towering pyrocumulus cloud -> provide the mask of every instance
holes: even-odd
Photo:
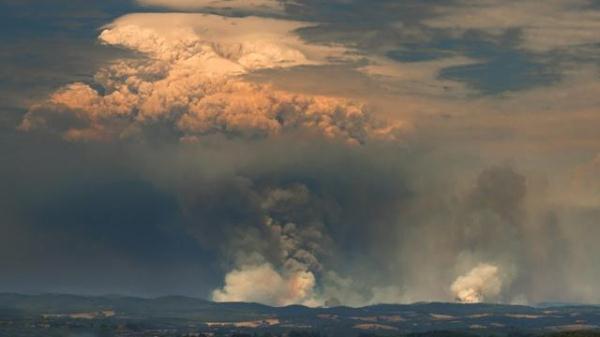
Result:
[[[258,70],[325,63],[331,57],[343,58],[346,50],[340,47],[311,45],[293,35],[292,31],[305,25],[298,22],[251,17],[241,18],[229,18],[213,15],[187,14],[138,14],[120,18],[101,32],[100,41],[106,44],[123,47],[144,54],[147,58],[134,60],[120,59],[101,69],[95,76],[96,84],[72,83],[52,94],[48,101],[34,106],[22,121],[22,130],[43,129],[58,133],[68,140],[105,140],[138,137],[148,128],[164,125],[184,142],[196,142],[204,135],[217,134],[247,137],[265,137],[297,130],[311,131],[356,144],[373,139],[393,140],[399,136],[404,128],[402,122],[386,123],[376,119],[364,104],[337,97],[304,95],[275,89],[268,85],[248,82],[240,76]]]

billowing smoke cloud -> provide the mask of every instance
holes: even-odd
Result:
[[[258,70],[324,63],[330,57],[342,57],[346,49],[307,44],[290,32],[304,25],[297,22],[258,18],[228,18],[212,15],[174,14],[142,14],[127,16],[116,21],[101,33],[100,40],[106,44],[124,47],[148,56],[143,60],[118,60],[102,69],[96,74],[94,86],[82,83],[69,84],[51,95],[48,101],[34,106],[24,118],[21,126],[22,130],[42,129],[57,133],[69,140],[104,140],[140,137],[145,130],[162,126],[184,142],[196,142],[204,135],[219,134],[251,138],[272,136],[296,130],[313,132],[352,143],[363,143],[371,139],[396,140],[405,128],[402,122],[388,123],[376,119],[365,105],[342,98],[306,95],[277,90],[268,85],[248,82],[239,76]]]
[[[215,301],[222,302],[257,302],[280,306],[295,304],[313,305],[318,304],[313,301],[315,282],[315,277],[311,272],[305,271],[299,271],[288,273],[283,275],[276,271],[271,264],[266,263],[261,265],[251,266],[244,266],[240,269],[236,269],[228,273],[225,277],[225,283],[224,287],[213,292],[212,297]]]
[[[527,183],[525,177],[509,167],[499,166],[483,170],[476,179],[476,184],[472,191],[468,192],[464,202],[464,209],[460,211],[457,226],[460,226],[463,234],[458,241],[463,248],[456,260],[457,266],[466,265],[472,268],[468,273],[457,278],[450,287],[455,299],[462,302],[474,303],[488,301],[509,300],[501,298],[504,288],[508,288],[513,278],[523,286],[528,282],[523,277],[523,269],[528,263],[523,257],[528,255],[526,232],[527,220],[525,212],[525,204],[527,196]],[[480,260],[495,260],[495,264],[479,263]]]
[[[268,247],[270,254],[257,248],[254,244],[247,245],[248,236],[252,236],[255,228],[247,228],[248,233],[241,233],[242,237],[236,238],[232,245],[237,245],[236,268],[225,276],[225,283],[222,289],[213,291],[213,299],[217,301],[253,301],[275,305],[286,305],[300,303],[310,305],[320,305],[315,293],[316,282],[314,273],[319,272],[322,267],[318,256],[326,246],[327,237],[315,202],[311,198],[309,190],[303,185],[296,184],[286,188],[268,188],[258,197],[261,214],[263,237],[256,237],[253,241],[267,240]],[[276,264],[277,271],[271,263]],[[265,261],[270,257],[270,263]]]
[[[498,267],[490,264],[479,264],[466,274],[458,277],[453,283],[451,287],[452,292],[457,300],[464,303],[478,303],[488,301],[496,301],[502,289],[502,280],[500,277]]]
[[[389,240],[383,240],[378,233],[391,232],[388,228],[395,204],[401,204],[408,192],[403,182],[392,177],[391,172],[374,162],[360,160],[361,149],[324,143],[303,149],[287,143],[281,147],[262,149],[251,146],[252,150],[241,153],[253,153],[251,163],[245,160],[236,177],[219,174],[218,178],[183,183],[179,192],[187,231],[204,246],[219,253],[224,276],[210,296],[213,300],[224,301],[246,300],[279,305],[298,303],[309,305],[342,304],[360,305],[383,299],[382,294],[390,294],[388,274],[384,269],[379,275],[364,274],[368,278],[355,276],[354,263],[349,263],[347,253],[352,251],[355,259],[363,259],[366,266],[376,266],[375,262],[394,241],[391,234]],[[269,274],[277,285],[256,293],[249,292],[251,281]],[[347,176],[342,171],[353,171],[353,184],[347,185]],[[178,185],[170,179],[167,185],[171,188]],[[373,181],[371,173],[384,178]],[[323,158],[322,151],[331,154]],[[377,276],[378,280],[368,280],[373,276]]]

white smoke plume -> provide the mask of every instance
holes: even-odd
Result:
[[[212,296],[213,300],[220,302],[258,302],[272,305],[281,306],[293,304],[298,304],[315,305],[314,295],[315,281],[315,275],[309,271],[300,271],[281,273],[275,270],[273,266],[267,262],[266,264],[242,266],[231,271],[225,276],[225,284],[222,289],[214,290]]]
[[[124,47],[145,55],[143,60],[118,60],[100,70],[95,77],[96,84],[72,83],[56,91],[45,102],[33,106],[24,118],[20,127],[24,130],[42,129],[57,133],[67,140],[106,140],[139,137],[148,127],[166,125],[184,142],[199,142],[202,136],[213,134],[253,138],[273,136],[294,130],[305,130],[353,144],[363,143],[369,140],[396,140],[405,128],[402,122],[388,123],[377,120],[363,104],[338,97],[307,95],[278,90],[268,85],[248,82],[239,76],[261,69],[280,68],[326,63],[329,58],[343,58],[346,50],[338,47],[310,45],[291,32],[305,25],[298,22],[253,17],[241,18],[227,18],[215,15],[185,14],[135,14],[118,19],[100,34],[100,41],[109,45]]]
[[[502,289],[502,280],[499,274],[499,269],[497,266],[485,263],[481,263],[475,267],[466,274],[458,277],[451,286],[451,290],[454,295],[456,300],[465,303],[480,303],[497,299]]]
[[[226,274],[223,287],[212,292],[212,299],[219,302],[234,301],[259,302],[277,306],[293,304],[303,304],[312,306],[321,305],[322,301],[318,299],[316,288],[317,284],[315,274],[322,268],[319,256],[327,238],[317,210],[313,210],[314,205],[307,187],[299,183],[285,187],[267,188],[261,195],[260,207],[263,213],[263,237],[256,238],[256,241],[269,241],[269,248],[276,252],[269,254],[271,262],[264,262],[269,258],[254,245],[240,249],[246,250],[238,256],[237,267]],[[247,236],[253,234],[245,234],[241,240],[248,241]],[[294,223],[301,219],[303,223]],[[248,229],[254,233],[253,228]]]
[[[237,228],[234,232],[241,232],[236,240],[230,244],[228,249],[238,252],[233,256],[234,267],[226,273],[222,286],[212,292],[212,299],[219,302],[232,301],[259,302],[277,306],[293,304],[301,304],[310,306],[363,305],[403,301],[401,289],[396,286],[365,284],[360,281],[344,275],[328,258],[334,254],[335,244],[324,219],[330,216],[326,200],[303,184],[298,184],[270,186],[259,190],[252,198],[257,200],[262,219],[259,230],[255,227]]]

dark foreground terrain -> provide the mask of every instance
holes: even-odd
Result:
[[[34,295],[0,294],[0,336],[15,337],[27,336],[52,337],[108,337],[193,336],[274,337],[278,336],[295,337],[409,336],[413,337],[506,336],[600,337],[600,306],[540,306],[536,307],[507,305],[477,304],[422,303],[407,305],[377,305],[359,308],[340,307],[326,308],[309,308],[301,306],[292,306],[277,308],[251,303],[217,303],[185,297],[167,297],[148,299],[116,296],[90,297],[66,295]]]

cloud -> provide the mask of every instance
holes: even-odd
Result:
[[[259,12],[274,13],[283,13],[285,8],[282,1],[274,0],[135,0],[139,5],[146,6],[152,6],[185,11],[231,9],[231,10],[246,11],[253,13]]]
[[[293,34],[294,30],[307,26],[307,23],[295,21],[252,17],[232,18],[217,15],[199,14],[135,14],[123,16],[107,26],[100,36],[101,41],[110,44],[124,46],[162,60],[180,61],[194,57],[205,58],[213,57],[219,60],[232,62],[243,68],[232,72],[322,63],[330,57],[341,57],[346,50],[342,48],[309,44]]]
[[[600,11],[592,7],[592,2],[587,0],[553,0],[541,2],[537,1],[501,1],[493,0],[479,1],[463,0],[457,5],[437,8],[437,16],[423,21],[429,27],[452,30],[457,33],[463,33],[470,30],[482,30],[499,35],[508,30],[515,29],[522,29],[522,38],[521,47],[530,51],[541,52],[570,48],[582,45],[592,45],[600,42]]]
[[[100,91],[85,83],[72,83],[53,93],[47,101],[33,106],[21,124],[21,130],[50,129],[70,140],[93,140],[137,137],[146,127],[163,123],[173,128],[180,139],[189,142],[198,141],[203,135],[216,134],[247,137],[268,137],[295,130],[306,130],[351,143],[363,143],[369,140],[396,140],[405,130],[403,122],[387,123],[376,119],[365,105],[342,98],[299,94],[275,89],[268,85],[248,82],[239,76],[261,69],[280,68],[326,63],[330,57],[344,57],[344,48],[308,45],[290,32],[303,24],[296,22],[255,18],[228,18],[211,15],[187,14],[143,14],[123,17],[107,27],[100,35],[100,40],[107,44],[121,46],[147,55],[146,59],[118,60],[100,70],[96,75],[96,86],[102,87]]]
[[[457,81],[441,79],[439,75],[442,69],[450,67],[473,64],[476,60],[465,57],[448,57],[434,60],[430,60],[415,62],[400,62],[384,57],[370,57],[368,64],[359,68],[360,71],[366,74],[377,78],[383,82],[391,83],[394,89],[401,90],[405,93],[428,96],[464,97],[471,92],[464,85]]]

